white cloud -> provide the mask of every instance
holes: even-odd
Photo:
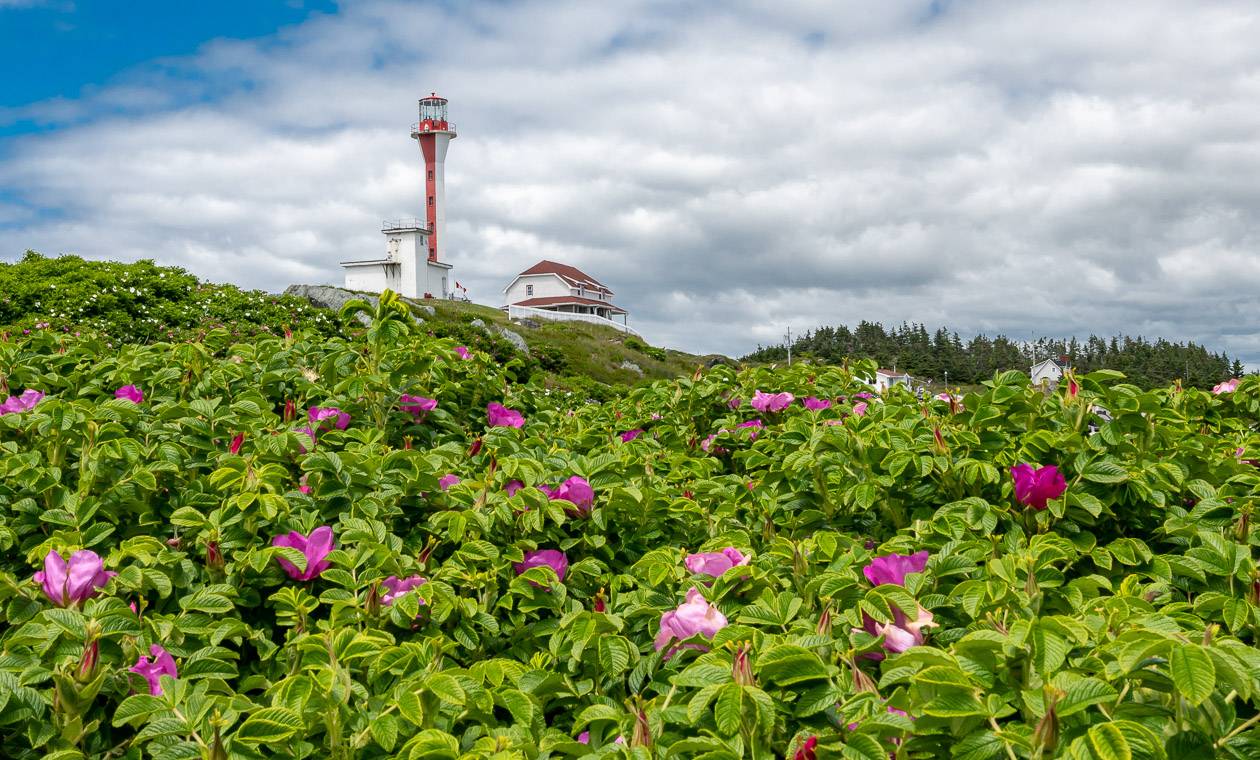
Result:
[[[419,152],[406,136],[417,96],[436,88],[449,98],[460,133],[447,158],[449,259],[473,297],[494,305],[511,275],[543,257],[565,260],[608,282],[648,338],[684,349],[741,353],[793,329],[872,318],[1012,334],[1141,332],[1197,340],[1260,364],[1260,303],[1251,296],[1260,280],[1260,110],[1260,10],[1224,0],[1109,3],[903,2],[677,4],[643,1],[612,4],[535,2],[440,5],[361,1],[263,41],[218,41],[191,58],[143,68],[80,101],[31,104],[0,118],[41,118],[68,126],[15,141],[0,164],[0,188],[22,202],[0,206],[0,250],[12,255],[26,248],[112,258],[150,257],[244,285],[279,289],[296,280],[338,282],[340,260],[378,252],[378,220],[418,213],[420,192]]]

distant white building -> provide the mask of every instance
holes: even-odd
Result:
[[[518,274],[504,290],[507,311],[512,318],[535,316],[544,318],[604,323],[629,332],[635,332],[628,328],[628,311],[612,303],[613,291],[589,275],[570,265],[544,260]]]
[[[384,221],[382,231],[386,237],[385,255],[377,259],[341,262],[344,272],[344,288],[351,290],[379,293],[387,288],[407,298],[445,298],[450,291],[448,279],[452,265],[428,258],[428,246],[429,228],[419,219]]]
[[[883,392],[895,385],[901,385],[910,389],[912,382],[912,378],[909,374],[903,373],[899,373],[894,370],[882,369],[877,369],[872,387],[878,392]]]
[[[1058,358],[1048,358],[1034,365],[1030,369],[1031,384],[1035,386],[1039,385],[1056,386],[1063,376],[1065,370],[1070,368],[1065,356]]]

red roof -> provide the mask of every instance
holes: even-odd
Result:
[[[522,272],[518,276],[545,274],[556,274],[572,285],[582,285],[591,286],[609,293],[613,293],[610,289],[589,275],[574,267],[567,265],[547,260],[543,260],[528,269]]]
[[[542,308],[559,305],[587,305],[599,307],[618,313],[626,313],[624,309],[605,301],[574,296],[554,296],[546,297],[531,298],[511,304],[517,306]]]

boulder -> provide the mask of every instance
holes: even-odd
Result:
[[[642,375],[643,371],[641,367],[635,363],[628,360],[625,360],[617,367],[621,369],[630,371],[640,375]]]
[[[485,322],[479,318],[475,318],[469,323],[472,327],[485,330],[486,326]]]
[[[340,288],[330,286],[294,284],[285,289],[284,295],[296,296],[304,298],[314,306],[338,312],[351,300],[360,299],[365,301],[374,308],[378,305],[379,299],[377,295],[357,293]],[[360,312],[355,319],[365,326],[370,326],[371,318]],[[418,324],[422,324],[423,320],[412,313],[413,320]],[[427,309],[429,314],[433,313],[432,307],[420,307]]]
[[[495,324],[491,324],[488,329],[508,341],[518,350],[524,353],[529,354],[529,349],[527,344],[522,336],[513,331]]]

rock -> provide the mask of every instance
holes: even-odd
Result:
[[[706,367],[712,368],[723,365],[738,368],[739,364],[728,357],[721,355],[710,355],[702,358]]]
[[[509,342],[520,351],[527,354],[529,353],[528,345],[522,336],[515,332],[498,325],[491,325],[488,329],[492,332],[500,336]]]
[[[371,307],[375,308],[379,302],[378,296],[369,294],[362,294],[330,286],[308,285],[291,285],[285,291],[285,295],[296,296],[304,298],[314,306],[337,312],[350,300],[359,299],[366,301]],[[367,315],[360,312],[355,317],[360,324],[368,327],[371,323],[371,318]],[[418,324],[422,324],[424,320],[412,314],[413,320]],[[424,307],[429,309],[430,316],[432,313],[432,307]]]
[[[414,301],[409,301],[414,307],[416,309],[426,314],[427,316],[432,317],[436,315],[436,309],[432,306],[417,303]]]
[[[469,323],[472,327],[480,329],[485,329],[486,325],[484,321],[479,318],[475,318]]]
[[[631,371],[642,376],[643,372],[640,366],[635,363],[625,359],[618,367],[621,369]]]
[[[520,326],[530,329],[537,329],[541,327],[542,323],[536,320],[529,318],[525,318],[517,321]]]

